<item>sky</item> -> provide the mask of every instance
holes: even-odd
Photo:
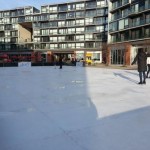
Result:
[[[40,9],[40,6],[43,5],[47,4],[60,3],[68,1],[72,1],[70,0],[0,0],[0,10],[12,9],[17,7],[28,6],[33,6],[39,9]]]

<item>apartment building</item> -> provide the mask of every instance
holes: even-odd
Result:
[[[13,10],[6,10],[0,11],[0,53],[7,53],[9,56],[17,54],[19,55],[22,54],[29,55],[33,57],[37,57],[37,60],[41,59],[41,56],[44,57],[47,62],[51,62],[54,55],[58,55],[62,54],[67,56],[65,57],[73,56],[80,59],[80,58],[89,59],[99,60],[99,62],[102,62],[102,52],[106,51],[106,47],[108,26],[108,9],[107,0],[82,0],[78,1],[75,1],[58,4],[43,5],[40,10],[30,6],[28,7],[12,9]],[[104,58],[106,53],[103,53]]]
[[[109,21],[109,32],[108,37],[107,62],[108,64],[123,65],[130,65],[134,58],[137,52],[138,48],[142,48],[146,50],[146,51],[150,51],[150,0],[110,0],[109,3],[109,13],[108,15],[110,20]]]

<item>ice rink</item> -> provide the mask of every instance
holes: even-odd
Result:
[[[8,67],[0,68],[0,150],[150,150],[150,77],[147,81],[146,85],[138,85],[139,79],[137,70],[123,70],[102,68],[82,67],[73,67],[63,66],[63,69],[55,68],[51,65],[46,67]]]

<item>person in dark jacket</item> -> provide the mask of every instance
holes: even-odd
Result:
[[[145,72],[147,71],[147,61],[146,63],[147,59],[147,56],[143,49],[141,48],[137,50],[139,51],[138,52],[135,58],[134,57],[134,62],[133,60],[132,65],[136,63],[137,62],[138,69],[140,81],[138,84],[146,84],[146,76]]]
[[[62,62],[63,64],[62,59],[62,55],[61,57],[60,55],[59,60],[60,69],[62,69]]]

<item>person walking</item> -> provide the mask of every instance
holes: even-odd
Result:
[[[147,56],[143,49],[141,47],[140,49],[139,47],[138,52],[135,58],[134,57],[134,62],[133,60],[132,65],[136,63],[137,62],[138,69],[140,81],[138,84],[146,84],[146,76],[145,72],[147,71],[147,63],[146,65]]]
[[[150,77],[148,77],[150,70],[150,56],[148,56],[147,59],[147,76],[145,77],[149,78],[150,78]]]

